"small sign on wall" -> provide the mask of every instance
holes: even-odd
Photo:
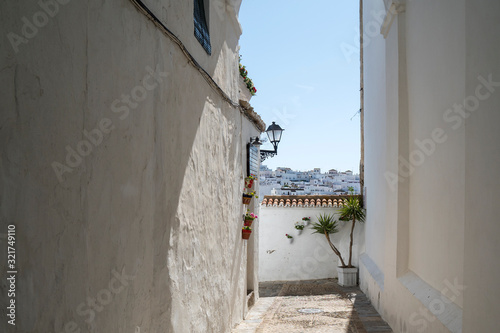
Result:
[[[259,149],[255,146],[249,143],[247,145],[247,177],[251,174],[258,176],[260,161]]]

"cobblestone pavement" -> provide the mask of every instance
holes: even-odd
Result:
[[[326,333],[353,333],[392,332],[391,328],[385,323],[359,288],[347,288],[341,287],[336,283],[337,279],[327,279],[323,280],[261,283],[259,288],[260,298],[250,310],[244,321],[231,331],[235,333],[277,333],[282,332],[305,333],[309,332]]]

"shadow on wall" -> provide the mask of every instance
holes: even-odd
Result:
[[[138,325],[145,331],[171,330],[171,293],[165,285],[169,278],[168,256],[171,231],[190,232],[182,229],[176,213],[191,157],[203,153],[192,149],[208,97],[216,101],[220,99],[193,68],[186,65],[184,55],[143,16],[133,8],[124,11],[121,4],[108,3],[97,9],[86,3],[71,2],[47,25],[19,53],[4,49],[6,64],[0,75],[3,82],[12,82],[12,88],[1,93],[2,127],[0,138],[2,145],[0,180],[1,184],[1,233],[6,232],[8,224],[16,224],[18,261],[17,320],[18,329],[24,331],[61,331],[66,325],[101,331],[126,331]],[[33,8],[16,8],[0,12],[12,18],[5,21],[7,31],[22,28],[21,18]],[[109,285],[122,272],[132,279],[125,281],[120,292],[113,292]],[[224,112],[227,128],[215,130],[228,132],[234,120],[230,109],[215,101]],[[219,179],[206,177],[192,181],[200,187],[209,182],[215,189]],[[100,311],[92,310],[89,297],[99,304]],[[236,156],[237,147],[233,143],[229,156]],[[79,15],[91,11],[99,11],[100,15]],[[212,196],[212,204],[216,208],[218,197]],[[147,32],[137,39],[138,30]],[[3,307],[0,314],[7,316]]]

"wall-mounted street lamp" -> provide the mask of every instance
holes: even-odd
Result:
[[[277,148],[279,143],[281,139],[282,133],[284,130],[278,125],[274,123],[276,122],[272,122],[272,124],[267,128],[266,132],[270,141],[274,148],[274,150],[260,150],[261,160],[262,161],[263,161],[268,158],[277,155]],[[256,137],[252,144],[255,145],[260,145],[263,143],[258,139],[260,138]]]

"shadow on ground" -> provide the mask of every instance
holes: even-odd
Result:
[[[338,285],[336,279],[326,279],[322,280],[273,282],[264,282],[259,285],[260,298],[255,307],[251,309],[245,321],[232,332],[254,332],[259,333],[274,332],[312,332],[321,333],[325,332],[342,333],[387,332],[393,332],[371,305],[369,301],[359,288],[344,288]]]

